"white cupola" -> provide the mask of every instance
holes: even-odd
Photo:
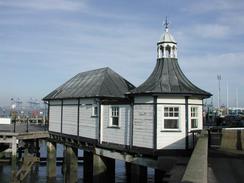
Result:
[[[170,34],[168,26],[169,24],[166,16],[165,26],[165,30],[163,34],[162,34],[158,43],[157,44],[157,57],[158,59],[165,58],[177,58],[177,43],[172,35]]]

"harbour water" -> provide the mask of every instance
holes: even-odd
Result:
[[[33,166],[32,170],[29,174],[24,181],[24,183],[44,183],[48,182],[47,176],[46,169],[47,168],[45,164],[37,164]],[[115,182],[122,183],[126,182],[125,165],[126,164],[122,161],[118,161],[117,159],[116,164],[116,169]],[[0,164],[0,183],[8,183],[10,182],[11,172],[11,165],[9,164],[4,163]],[[64,181],[62,173],[62,167],[59,163],[57,166],[56,175],[56,180],[51,182],[54,183],[63,183]],[[45,140],[40,143],[40,149],[41,157],[46,157],[47,155],[46,144]],[[78,167],[78,181],[79,183],[83,183],[83,167],[81,162]],[[57,144],[57,157],[63,157],[63,145]],[[154,182],[153,179],[154,170],[150,168],[148,168],[148,182]],[[79,153],[79,157],[83,157],[83,151],[79,149],[78,155]]]

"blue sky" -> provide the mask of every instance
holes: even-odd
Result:
[[[230,106],[235,106],[235,93],[237,88],[239,95],[239,106],[244,107],[244,82],[242,82],[244,65],[244,2],[240,0],[206,0],[202,1],[188,0],[184,1],[178,0],[166,1],[162,0],[140,1],[87,0],[0,0],[0,64],[1,68],[0,77],[0,105],[8,105],[12,97],[28,101],[30,97],[40,99],[74,75],[80,72],[107,66],[115,71],[137,86],[145,81],[154,68],[156,61],[156,44],[164,29],[162,25],[166,15],[168,17],[171,31],[178,43],[178,57],[180,66],[187,77],[196,85],[214,94],[214,103],[217,104],[217,74],[222,74],[221,89],[222,87],[221,103],[226,104],[226,82],[229,82]]]

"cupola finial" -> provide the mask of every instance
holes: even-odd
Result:
[[[168,29],[169,25],[168,19],[166,15],[166,17],[163,26],[165,27],[165,31],[164,32],[161,36],[159,42],[157,44],[157,57],[158,59],[163,58],[177,58],[177,44],[174,38],[170,33]]]
[[[169,23],[167,19],[167,17],[166,15],[165,24],[164,22],[165,30],[168,31],[168,27]]]

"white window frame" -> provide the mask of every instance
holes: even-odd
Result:
[[[112,127],[119,127],[120,125],[120,107],[116,105],[112,105],[111,107],[110,105],[110,122],[109,126]],[[113,124],[113,117],[117,117],[118,119],[118,124],[117,125]],[[117,109],[117,111],[113,111],[113,109]]]
[[[190,127],[191,129],[195,129],[199,128],[199,107],[197,106],[191,106],[190,109]],[[196,120],[196,127],[192,127],[192,120]],[[193,108],[194,110],[195,111],[192,110]]]
[[[96,105],[92,105],[92,117],[97,117],[99,112],[98,110],[98,106]]]
[[[162,117],[163,117],[162,126],[162,131],[179,131],[180,129],[180,120],[181,110],[180,106],[172,105],[168,106],[167,104],[167,106],[163,106]],[[168,119],[179,120],[177,121],[177,125],[178,127],[176,128],[165,128],[165,120],[166,120]],[[173,109],[178,108],[178,116],[174,116],[175,114],[175,110]],[[173,108],[172,115],[173,116],[170,116],[170,112],[169,108]],[[165,116],[166,113],[165,108],[168,108],[168,116]]]

